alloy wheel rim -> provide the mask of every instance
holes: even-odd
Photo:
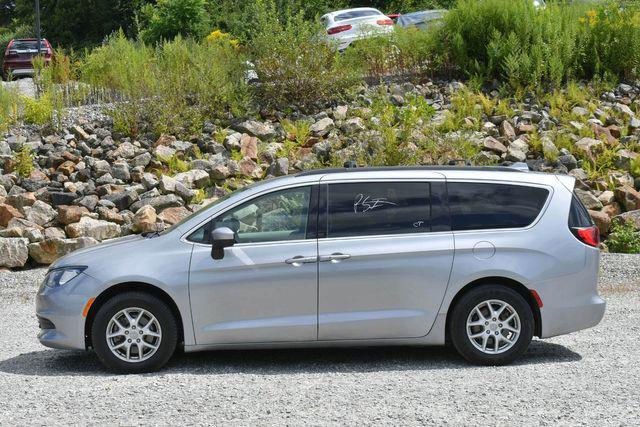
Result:
[[[506,352],[513,347],[518,340],[521,333],[521,324],[519,316],[517,312],[512,306],[505,302],[500,300],[493,299],[484,301],[474,307],[467,318],[466,329],[467,336],[475,348],[486,354],[498,354]]]
[[[122,310],[115,314],[110,320],[107,326],[106,333],[106,341],[111,352],[120,359],[127,362],[138,363],[149,359],[156,353],[160,345],[162,338],[162,331],[159,323],[153,314],[146,310],[136,307],[130,307]]]

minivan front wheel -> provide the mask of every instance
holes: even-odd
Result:
[[[152,295],[139,292],[128,292],[116,296],[106,302],[97,312],[92,327],[92,343],[95,351],[102,363],[111,370],[123,373],[137,373],[154,371],[160,369],[170,359],[174,352],[177,344],[178,333],[176,320],[170,309],[164,302]]]
[[[482,365],[502,365],[510,363],[524,353],[527,349],[533,336],[534,322],[532,311],[528,304],[519,293],[507,287],[495,285],[487,285],[473,289],[463,296],[454,307],[450,321],[450,336],[454,346],[460,355],[472,363]]]

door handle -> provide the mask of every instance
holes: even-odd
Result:
[[[351,255],[347,254],[338,253],[334,253],[330,255],[322,255],[319,257],[319,261],[322,262],[330,262],[335,263],[351,258]]]
[[[316,257],[294,256],[296,257],[290,258],[285,260],[285,263],[296,267],[300,266],[303,264],[309,263],[313,263],[317,262],[318,258]]]

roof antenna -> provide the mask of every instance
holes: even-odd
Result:
[[[349,169],[353,168],[357,168],[358,167],[357,162],[353,160],[349,160],[344,163],[343,167]]]

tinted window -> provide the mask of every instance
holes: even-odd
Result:
[[[469,230],[515,228],[525,227],[531,224],[539,214],[548,196],[548,190],[540,188],[514,185],[482,183],[449,183],[447,187],[453,230]]]
[[[335,22],[342,21],[350,19],[358,18],[362,18],[372,16],[383,16],[378,11],[372,10],[359,10],[355,11],[352,11],[340,14],[335,16],[334,19]]]
[[[209,233],[217,227],[228,227],[234,231],[237,243],[269,242],[291,240],[305,239],[306,235],[311,189],[310,187],[300,187],[271,193],[255,198],[222,214],[195,232],[188,238],[192,242],[209,243]]]
[[[329,185],[328,196],[328,237],[341,237],[396,234],[429,232],[431,227],[430,218],[430,187],[428,183],[414,183],[404,182],[386,183],[376,182],[371,183],[336,184]]]
[[[578,198],[576,195],[573,195],[572,200],[569,216],[569,227],[576,228],[591,227],[593,224],[592,220],[586,208]]]

